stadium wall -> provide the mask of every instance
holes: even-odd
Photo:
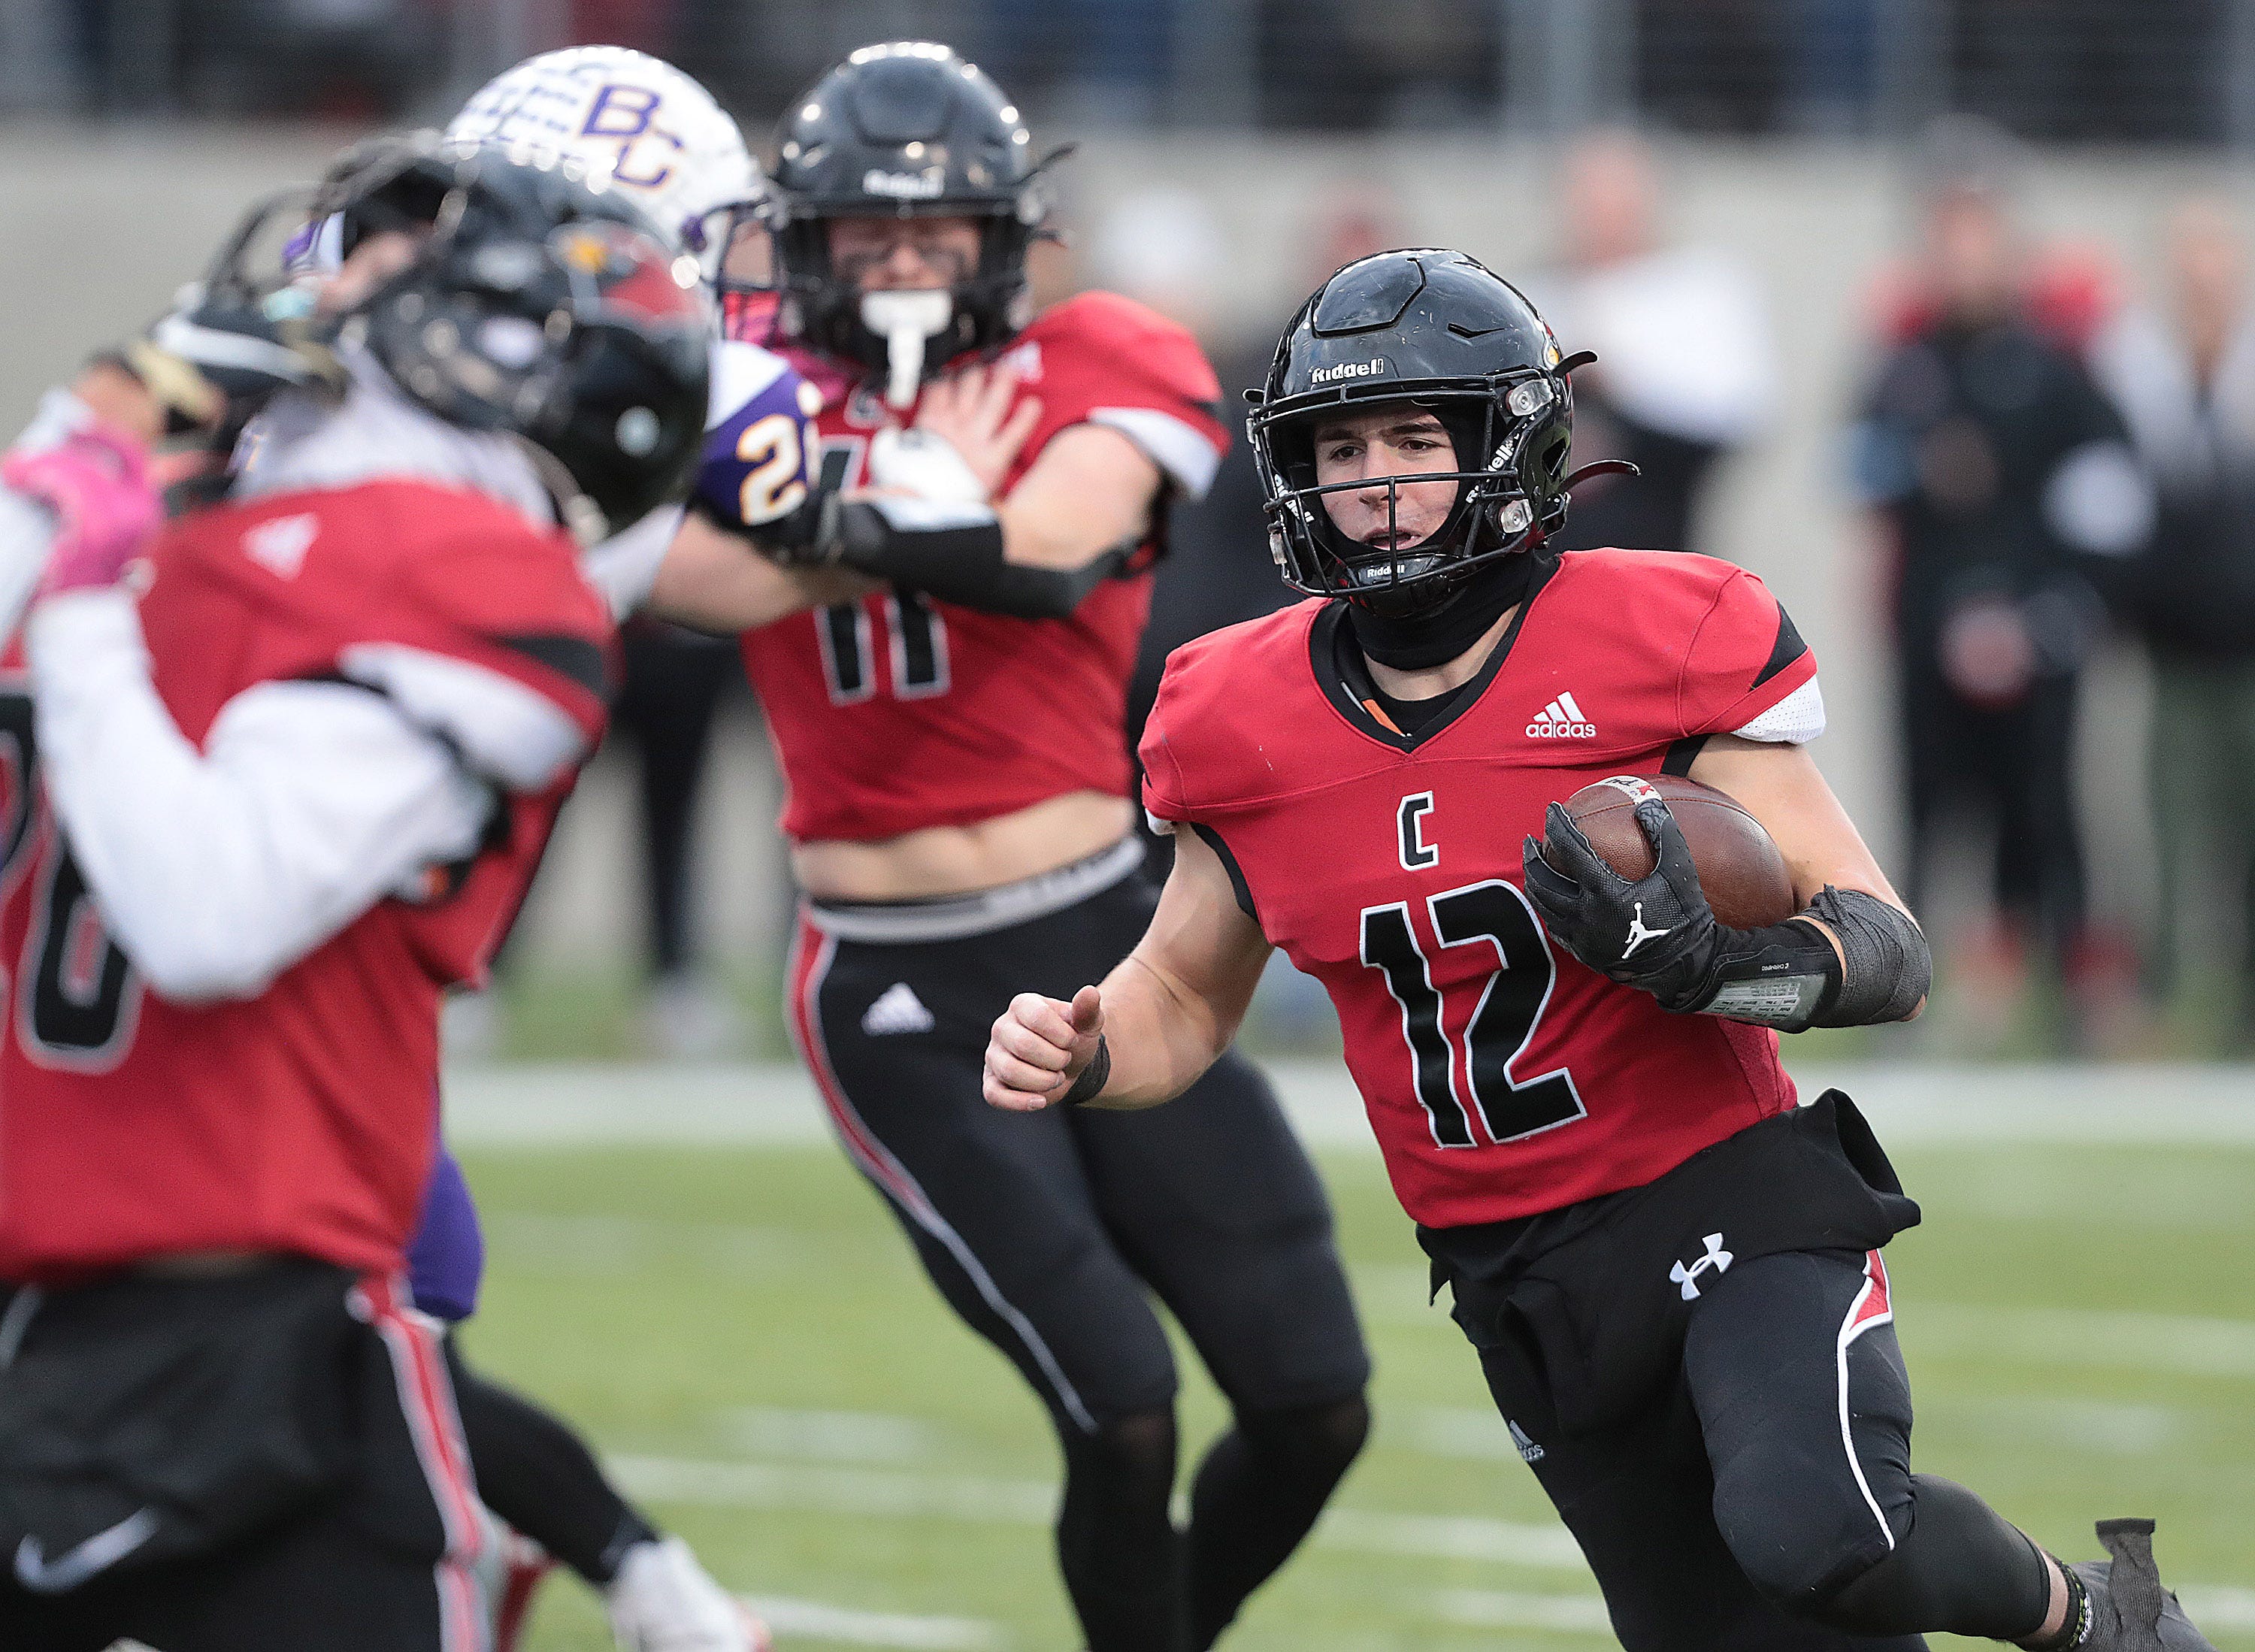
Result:
[[[1910,203],[1902,171],[1885,152],[1849,145],[1685,143],[1666,151],[1668,216],[1678,237],[1731,250],[1754,271],[1769,296],[1785,364],[1782,403],[1768,439],[1730,466],[1715,491],[1704,544],[1754,568],[1776,587],[1823,660],[1833,726],[1818,755],[1885,859],[1896,843],[1885,659],[1874,578],[1842,484],[1840,426],[1865,362],[1871,278],[1907,235]],[[0,127],[0,284],[14,312],[0,335],[0,415],[21,422],[42,388],[126,325],[153,314],[200,264],[248,200],[312,174],[349,134],[316,130]],[[1224,256],[1209,295],[1215,334],[1251,336],[1277,327],[1313,282],[1320,228],[1332,203],[1357,197],[1385,205],[1411,241],[1460,245],[1507,273],[1547,258],[1555,236],[1549,153],[1540,146],[1455,136],[1396,135],[1376,140],[1102,136],[1092,139],[1071,165],[1064,221],[1087,228],[1139,191],[1179,187],[1209,204]],[[2027,179],[2028,214],[2041,235],[2093,245],[2142,285],[2147,239],[2170,201],[2191,191],[2223,192],[2247,204],[2250,183],[2214,156],[2143,151],[2040,155]],[[585,955],[623,953],[636,937],[630,797],[622,769],[607,762],[594,770],[573,807],[529,921],[526,949]],[[708,807],[708,931],[721,953],[755,957],[772,950],[783,917],[771,827],[777,788],[748,718],[731,721]],[[2127,650],[2117,650],[2094,679],[2086,722],[2084,787],[2099,903],[2121,913],[2142,906],[2141,844],[2143,678]]]

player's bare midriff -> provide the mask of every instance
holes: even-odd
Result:
[[[793,846],[792,868],[800,889],[817,900],[893,901],[966,895],[1029,878],[1085,859],[1118,841],[1134,826],[1133,807],[1125,798],[1084,790],[1061,795],[971,825],[925,828],[880,841],[818,840]]]

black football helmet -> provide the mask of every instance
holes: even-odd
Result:
[[[555,460],[614,532],[679,491],[702,446],[714,319],[696,260],[615,188],[574,158],[415,135],[348,154],[316,193],[316,221],[335,217],[343,257],[366,235],[386,228],[431,228],[411,263],[336,321],[341,337],[358,339],[409,397],[443,419],[467,429],[513,432]]]
[[[1282,338],[1262,390],[1249,391],[1248,437],[1264,489],[1272,552],[1289,586],[1309,595],[1343,598],[1380,613],[1407,616],[1438,605],[1467,568],[1534,547],[1564,522],[1569,486],[1603,466],[1569,476],[1566,468],[1573,418],[1570,373],[1594,356],[1563,357],[1550,328],[1515,288],[1462,252],[1422,248],[1367,256],[1337,271],[1303,306]],[[1443,526],[1422,541],[1379,550],[1343,535],[1324,507],[1324,495],[1369,488],[1369,482],[1317,484],[1314,436],[1322,419],[1342,410],[1389,402],[1409,402],[1437,415],[1455,446],[1456,470],[1401,476],[1389,483],[1389,510],[1398,507],[1400,484],[1454,480],[1458,495]]]
[[[835,271],[830,254],[827,221],[837,217],[968,216],[980,221],[981,248],[977,269],[916,323],[921,357],[905,374],[910,387],[962,353],[1001,344],[1023,327],[1031,314],[1025,266],[1028,247],[1043,232],[1049,208],[1038,176],[1063,151],[1036,163],[1020,112],[987,75],[944,45],[905,40],[862,47],[814,84],[780,123],[766,213],[774,240],[780,334],[879,376],[896,368],[891,341],[901,324],[872,323],[857,287]]]

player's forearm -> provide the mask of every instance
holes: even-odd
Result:
[[[1001,530],[1002,558],[1014,566],[1065,574],[1078,573],[1100,564],[1108,572],[1118,558],[1131,552],[1145,535],[1148,513],[1101,509],[1079,512],[1058,510],[1050,500],[1022,501],[1015,497],[1000,502],[994,511]]]
[[[1101,984],[1112,1070],[1102,1091],[1084,1106],[1132,1111],[1163,1104],[1183,1093],[1201,1077],[1233,1041],[1246,1009],[1243,1003],[1222,1005],[1192,990],[1163,968],[1131,953]]]
[[[683,521],[657,566],[649,590],[648,612],[692,629],[726,636],[759,629],[806,608],[856,599],[869,587],[850,573],[839,570],[783,566],[759,553],[747,540],[724,531],[694,513]]]

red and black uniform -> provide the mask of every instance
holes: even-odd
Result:
[[[1257,1464],[1215,1474],[1212,1488],[1258,1479],[1295,1508],[1276,1551],[1248,1560],[1223,1551],[1269,1511],[1235,1516],[1226,1489],[1190,1536],[1188,1613],[1169,1586],[1145,1601],[1109,1596],[1176,1573],[1172,1560],[1141,1551],[1167,1533],[1176,1369],[1152,1297],[1173,1311],[1243,1419],[1358,1402],[1369,1370],[1319,1183],[1263,1079],[1234,1056],[1217,1065],[1183,1107],[1149,1114],[1002,1114],[981,1100],[981,1059],[992,1021],[1026,988],[1066,993],[1115,967],[1146,928],[1156,900],[1135,833],[1085,861],[1001,888],[920,903],[809,903],[791,977],[793,1029],[849,1153],[890,1205],[951,1305],[1016,1364],[1051,1410],[1069,1459],[1060,1547],[1092,1647],[1151,1646],[1184,1618],[1202,1646],[1296,1540],[1359,1439],[1359,1425],[1303,1494]],[[797,840],[882,840],[924,828],[971,825],[1076,791],[1128,797],[1132,781],[1123,712],[1170,496],[1203,492],[1226,445],[1213,373],[1185,331],[1124,299],[1092,292],[1051,308],[1001,353],[1043,412],[1008,482],[1014,486],[1059,432],[1086,424],[1120,431],[1163,475],[1150,537],[1064,619],[1008,618],[898,590],[788,619],[747,636],[744,650],[789,784],[783,828]],[[871,438],[896,415],[823,362],[794,358],[829,397],[818,419],[831,480],[859,484]]]
[[[886,592],[854,603],[801,613],[745,636],[746,666],[764,706],[789,789],[783,828],[797,841],[885,839],[923,828],[975,824],[1073,791],[1128,796],[1132,775],[1122,734],[1128,684],[1149,603],[1152,565],[1163,545],[1163,503],[1149,538],[1066,619],[1031,620],[986,613],[912,594]],[[1159,466],[1167,494],[1203,494],[1226,446],[1216,377],[1194,340],[1178,326],[1123,298],[1091,292],[1047,310],[1000,355],[998,365],[1017,375],[1020,397],[1039,400],[1043,411],[1001,489],[1007,496],[1058,432],[1085,423],[1120,431]],[[865,484],[869,441],[883,427],[913,424],[914,408],[896,415],[871,388],[854,386],[820,358],[783,353],[825,396],[818,421],[825,482],[849,489]]]
[[[1820,725],[1814,659],[1760,580],[1732,566],[1690,555],[1604,551],[1541,556],[1529,596],[1477,676],[1441,699],[1391,705],[1371,681],[1340,603],[1310,601],[1187,644],[1173,656],[1142,744],[1148,809],[1158,822],[1196,831],[1225,860],[1246,913],[1334,999],[1352,1072],[1393,1177],[1522,1447],[1595,1565],[1627,1647],[1851,1645],[1778,1610],[1889,1552],[1907,1506],[1907,1411],[1878,1247],[1916,1216],[1844,1098],[1799,1110],[1772,1030],[1708,1016],[1667,1014],[1645,993],[1609,981],[1551,944],[1521,889],[1521,847],[1550,803],[1612,774],[1682,773],[1712,736],[1802,739]],[[1772,1409],[1749,1408],[1702,1376],[1755,1368],[1805,1379]],[[1749,1584],[1736,1538],[1758,1550],[1773,1515],[1784,1532],[1769,1575]],[[1716,1520],[1746,1508],[1749,1525],[1726,1543]],[[1852,1377],[1859,1405],[1851,1430],[1837,1406]]]
[[[599,738],[612,634],[607,608],[580,575],[571,539],[482,495],[413,480],[274,495],[189,517],[156,542],[138,613],[151,687],[182,737],[202,748],[229,706],[284,685],[386,699],[410,730],[475,761],[527,738],[552,756],[537,778],[482,773],[490,812],[481,844],[355,916],[253,994],[190,1004],[159,996],[111,936],[40,779],[24,677],[0,706],[8,800],[0,949],[16,988],[0,1044],[0,1279],[10,1285],[0,1436],[45,1440],[38,1462],[0,1446],[0,1528],[44,1560],[0,1592],[0,1624],[27,1625],[39,1645],[102,1645],[123,1633],[168,1648],[265,1647],[307,1612],[345,1613],[334,1645],[480,1644],[467,1562],[481,1539],[435,1326],[406,1310],[399,1276],[437,1142],[438,1011],[446,989],[476,980],[521,902],[582,756]]]

